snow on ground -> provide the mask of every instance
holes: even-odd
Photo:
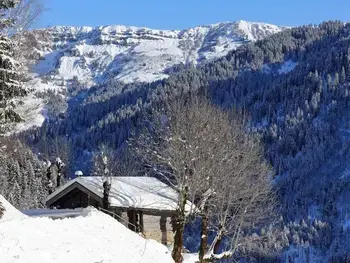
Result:
[[[18,220],[20,220],[25,218],[27,217],[15,208],[1,195],[0,196],[0,202],[5,209],[5,210],[4,214],[2,218],[0,218],[0,225],[4,222],[17,219]],[[1,259],[1,257],[0,255],[0,260]],[[0,254],[1,256],[2,254],[1,253]],[[0,245],[1,247],[1,242]]]
[[[78,208],[74,209],[32,209],[20,211],[24,214],[31,217],[46,217],[54,219],[65,218],[71,218],[81,216],[85,214],[85,210],[82,208]]]
[[[290,60],[288,60],[283,62],[279,65],[276,66],[278,66],[277,71],[278,74],[283,75],[281,74],[286,74],[290,72],[295,69],[295,67],[299,64],[296,62],[294,62]],[[273,71],[274,73],[276,68],[274,67],[270,68],[271,64],[263,64],[261,67],[261,71],[267,74],[269,74]]]
[[[277,33],[281,31],[281,27],[276,26],[274,25],[263,23],[252,23],[247,21],[241,20],[239,21],[238,22],[238,27],[241,32],[245,35],[246,35],[248,40],[255,41],[259,40],[272,33]]]
[[[53,70],[55,69],[57,57],[59,56],[60,52],[59,50],[50,51],[52,52],[46,51],[49,53],[45,54],[45,58],[44,60],[40,60],[34,67],[34,72],[39,74],[40,75],[44,75],[48,74]]]
[[[187,253],[189,254],[185,254],[183,255],[184,263],[197,263],[199,258],[197,253]]]
[[[111,217],[100,212],[94,209],[86,209],[83,216],[58,220],[54,220],[47,218],[34,218],[26,217],[10,205],[4,198],[0,196],[0,201],[2,201],[6,210],[4,217],[0,222],[0,263],[7,263],[88,263],[107,262],[124,263],[162,263],[173,262],[171,254],[166,247],[153,240],[147,240],[128,229]]]
[[[350,228],[350,220],[347,220],[343,222],[343,229],[346,229]]]
[[[279,74],[285,74],[291,72],[296,67],[298,63],[294,62],[290,60],[288,60],[283,63],[278,71]]]
[[[25,87],[29,92],[28,96],[22,97],[17,100],[22,103],[18,103],[15,109],[24,121],[15,124],[14,131],[18,133],[33,127],[41,127],[46,117],[46,111],[45,106],[46,102],[34,94],[37,92],[44,92],[49,90],[57,92],[62,90],[62,80],[57,80],[53,82],[48,83],[37,77],[35,73],[32,76],[33,79],[25,83]],[[60,85],[57,84],[61,81]]]
[[[289,262],[292,258],[292,262],[296,263],[315,262],[329,262],[326,258],[324,254],[318,249],[313,247],[314,246],[300,246],[296,247],[292,245],[288,249],[283,252],[281,262]]]
[[[91,77],[91,71],[87,68],[83,59],[79,57],[73,57],[75,56],[71,57],[62,57],[60,60],[60,67],[58,68],[58,72],[60,76],[64,79],[68,79],[66,80],[72,79],[77,76],[79,80],[83,80],[90,79]]]
[[[25,120],[24,122],[20,122],[15,125],[15,130],[16,132],[20,132],[28,129],[32,127],[40,127],[44,121],[45,119],[44,115],[43,114],[44,103],[41,99],[36,97],[32,94],[31,94],[27,97],[26,97],[22,100],[23,104],[17,106],[16,111],[21,117],[21,118]]]
[[[261,68],[261,70],[263,73],[270,74],[271,73],[271,69],[269,65],[267,64],[263,64]]]

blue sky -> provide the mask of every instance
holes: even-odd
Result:
[[[43,27],[57,25],[71,25],[78,26],[87,25],[91,26],[115,24],[142,26],[159,29],[181,29],[201,25],[227,21],[244,20],[270,23],[280,25],[294,26],[313,23],[317,24],[325,20],[335,20],[350,21],[350,0],[237,0],[123,0],[43,0],[46,4],[47,10],[36,24],[35,27]]]

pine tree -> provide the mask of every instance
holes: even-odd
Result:
[[[18,70],[19,63],[14,59],[14,50],[15,46],[12,40],[2,32],[0,35],[0,132],[5,132],[7,124],[14,122],[18,122],[22,120],[18,113],[14,112],[15,102],[15,98],[26,94],[25,90],[21,84],[19,75]],[[3,18],[0,19],[0,28],[2,31],[11,25],[12,21],[6,18],[5,14],[8,9],[15,7],[18,1],[14,0],[0,0],[0,14]]]
[[[342,68],[340,80],[342,84],[343,83],[346,81],[346,75],[344,65]]]
[[[4,31],[7,28],[12,25],[14,21],[10,18],[7,17],[7,12],[8,10],[16,7],[16,5],[21,1],[19,0],[0,0],[0,31]]]
[[[337,87],[338,86],[340,81],[339,77],[339,73],[335,73],[334,82],[334,86]]]
[[[47,197],[48,189],[46,186],[44,166],[32,152],[29,148],[14,139],[8,140],[5,138],[1,138],[0,145],[4,145],[2,152],[0,149],[0,194],[14,206],[19,209],[26,209],[43,207],[43,200]]]

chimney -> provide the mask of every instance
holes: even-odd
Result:
[[[83,172],[81,171],[76,171],[75,173],[75,177],[82,177],[83,176]]]

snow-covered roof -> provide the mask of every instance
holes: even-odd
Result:
[[[174,189],[157,179],[152,177],[110,177],[111,187],[109,199],[111,207],[134,208],[141,209],[160,210],[175,211],[177,207],[177,202],[178,194]],[[76,182],[101,198],[103,198],[103,182],[106,181],[106,177],[89,176],[84,177],[78,177],[70,181],[55,191],[47,197],[46,202],[49,201],[71,186]]]

